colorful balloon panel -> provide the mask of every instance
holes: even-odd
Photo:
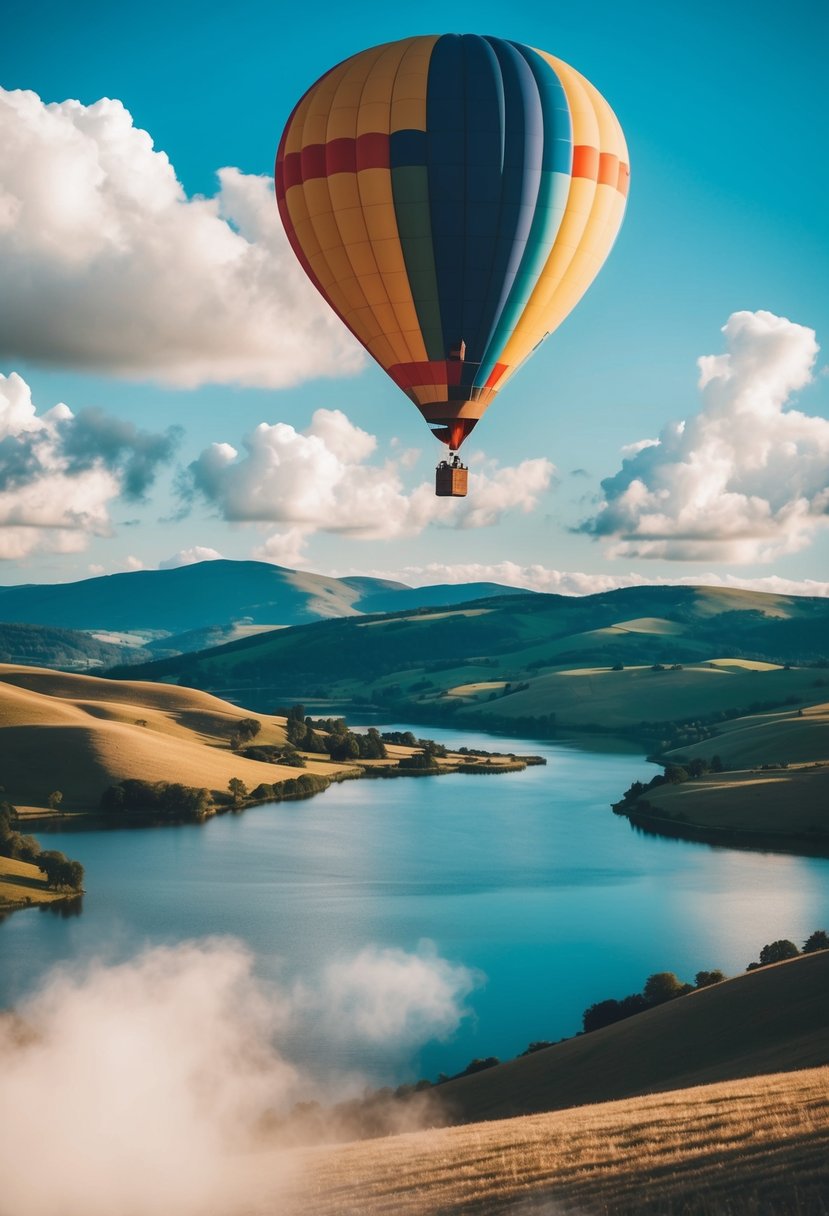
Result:
[[[603,264],[622,222],[629,180],[628,154],[620,125],[606,101],[580,73],[547,53],[494,37],[447,35],[416,37],[365,50],[335,67],[310,88],[291,114],[279,145],[275,172],[277,203],[291,246],[317,289],[443,440],[456,449],[519,366],[575,306]]]

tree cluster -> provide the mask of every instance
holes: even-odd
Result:
[[[124,779],[120,783],[110,786],[101,797],[101,809],[112,815],[138,815],[154,820],[166,822],[201,822],[216,810],[210,790],[203,787],[191,787],[180,783],[150,782],[138,779]]]
[[[794,942],[788,939],[779,939],[771,943],[764,945],[759,954],[759,960],[749,963],[746,970],[751,971],[769,965],[797,957],[801,954],[807,954],[823,950],[829,949],[829,933],[825,930],[815,930],[806,940],[801,951]]]
[[[313,773],[303,773],[295,778],[289,778],[273,784],[261,783],[251,791],[249,797],[252,802],[278,801],[286,799],[304,798],[323,791],[330,785],[330,779],[324,775]]]
[[[230,745],[233,750],[239,750],[245,743],[249,742],[257,736],[261,730],[261,722],[256,719],[247,717],[241,719],[236,723],[230,738]]]
[[[313,720],[305,715],[305,707],[300,703],[279,712],[284,712],[286,717],[286,731],[288,741],[295,749],[316,754],[325,754],[326,750],[323,738],[315,732]]]
[[[46,875],[47,885],[54,889],[65,889],[77,893],[83,891],[84,867],[80,862],[69,859],[62,852],[42,849],[35,837],[21,834],[15,827],[17,813],[11,804],[4,802],[0,804],[0,855],[35,865]]]
[[[588,1033],[650,1009],[691,992],[723,981],[727,977],[720,970],[699,971],[695,978],[695,985],[684,983],[672,972],[658,972],[648,977],[641,993],[630,994],[620,1000],[608,999],[594,1004],[584,1011],[582,1020],[584,1032]]]
[[[301,768],[306,768],[306,761],[292,744],[289,743],[281,747],[277,745],[258,745],[242,749],[241,754],[246,758],[261,762]]]

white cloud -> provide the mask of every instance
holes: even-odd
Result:
[[[810,382],[818,348],[813,331],[765,311],[733,313],[724,327],[726,353],[699,358],[702,409],[687,421],[667,423],[658,440],[631,446],[619,472],[602,483],[605,501],[598,512],[581,527],[584,532],[612,541],[608,556],[738,562],[766,561],[804,549],[829,519],[829,421],[787,407],[792,394]]]
[[[395,948],[367,947],[349,960],[329,964],[310,1002],[311,1007],[317,1007],[323,1016],[328,1039],[358,1038],[375,1046],[392,1045],[416,1046],[428,1038],[445,1038],[456,1029],[463,1012],[463,1002],[481,979],[477,974],[439,957],[430,943],[424,942],[415,954]]]
[[[369,947],[352,959],[331,963],[315,981],[289,989],[268,986],[255,977],[252,956],[237,941],[216,940],[150,949],[121,965],[92,964],[85,972],[52,972],[36,995],[19,1004],[16,1017],[0,1018],[0,1169],[3,1212],[29,1216],[160,1216],[215,1216],[217,1212],[259,1211],[266,1192],[269,1210],[284,1210],[274,1191],[299,1164],[263,1138],[263,1117],[286,1111],[297,1100],[315,1098],[322,1101],[359,1095],[369,1078],[310,1074],[287,1060],[284,1044],[300,1038],[304,1057],[313,1059],[314,1012],[326,1013],[319,1030],[329,1033],[335,1022],[341,1062],[350,1043],[415,1045],[453,1030],[464,1013],[463,998],[476,980],[464,968],[451,965],[424,948],[415,954]]]
[[[270,535],[263,544],[254,548],[251,555],[255,559],[294,569],[307,569],[307,556],[306,549],[310,534],[307,528],[297,526]]]
[[[281,387],[315,376],[351,373],[363,366],[363,352],[304,276],[283,232],[269,179],[228,168],[218,170],[219,188],[214,197],[187,197],[166,154],[155,150],[150,134],[135,127],[122,102],[105,98],[88,107],[72,100],[47,105],[33,92],[0,90],[0,277],[15,288],[0,295],[0,355],[95,369],[187,387],[209,382]]]
[[[197,545],[189,548],[180,550],[166,559],[159,562],[159,570],[173,569],[206,561],[219,560],[223,555],[213,548]]]
[[[829,581],[790,579],[776,575],[752,578],[703,572],[670,578],[635,573],[623,574],[603,574],[559,570],[538,564],[523,565],[509,561],[491,563],[429,564],[425,566],[408,566],[392,570],[382,569],[337,571],[338,578],[359,574],[402,582],[414,586],[479,582],[494,582],[510,587],[554,594],[577,596],[597,594],[625,587],[652,585],[663,586],[676,585],[736,588],[765,592],[772,594],[829,597]]]
[[[362,539],[384,539],[417,534],[431,523],[460,528],[477,528],[496,524],[507,510],[531,511],[551,480],[555,467],[545,458],[528,459],[515,467],[500,467],[494,462],[480,462],[478,471],[470,473],[470,491],[467,499],[437,499],[430,483],[422,483],[408,493],[402,478],[410,463],[407,452],[382,464],[368,463],[377,448],[377,439],[354,425],[342,412],[318,409],[304,433],[285,423],[261,424],[243,440],[244,454],[225,442],[213,444],[189,467],[189,494],[199,494],[218,507],[224,519],[234,522],[270,521],[290,526],[257,550],[257,555],[276,560],[301,553],[301,540],[319,530]]]
[[[37,550],[62,553],[84,550],[90,537],[111,535],[109,504],[116,498],[140,499],[153,481],[158,466],[171,458],[179,434],[173,429],[164,436],[138,431],[135,427],[96,410],[87,410],[75,415],[64,403],[38,415],[28,384],[16,372],[7,377],[0,374],[0,559],[19,558]]]

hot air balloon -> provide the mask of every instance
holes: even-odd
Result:
[[[628,152],[618,119],[598,91],[578,71],[546,52],[494,37],[446,35],[412,37],[356,53],[320,78],[299,101],[288,120],[279,145],[275,175],[277,204],[290,244],[311,281],[360,342],[414,404],[451,455],[438,466],[437,494],[465,495],[467,473],[456,452],[520,365],[571,311],[596,276],[612,246],[623,217],[629,181]]]

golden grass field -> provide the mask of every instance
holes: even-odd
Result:
[[[120,682],[42,669],[0,665],[0,748],[4,757],[3,779],[7,798],[23,812],[47,808],[49,792],[58,789],[65,794],[61,809],[71,813],[96,810],[102,793],[110,785],[124,778],[176,782],[224,793],[231,777],[239,777],[251,788],[264,781],[271,784],[297,775],[297,768],[263,763],[238,756],[227,745],[237,722],[244,717],[255,717],[263,724],[256,743],[281,744],[285,739],[284,718],[255,714],[201,691],[158,684]],[[330,775],[348,771],[348,766],[310,760],[308,771]]]
[[[45,876],[36,866],[17,860],[0,856],[0,913],[22,905],[47,903],[67,898],[65,893],[48,889]]]
[[[445,1084],[437,1091],[454,1121],[473,1121],[542,1112],[587,1103],[627,1098],[649,1092],[731,1080],[758,1074],[829,1065],[829,952],[819,952],[739,975],[724,983],[697,991],[615,1024]],[[626,992],[602,992],[600,997],[623,997]]]
[[[291,1201],[278,1209],[316,1216],[493,1216],[497,1213],[599,1216],[823,1216],[829,1202],[829,1067],[755,1077],[627,1100],[493,1122],[429,1130],[334,1148],[305,1150],[303,1170]]]
[[[4,758],[3,779],[7,797],[23,816],[47,814],[49,793],[59,789],[64,795],[60,810],[71,815],[96,811],[105,788],[125,778],[172,782],[209,789],[216,795],[226,795],[230,778],[240,777],[251,791],[260,783],[272,784],[299,775],[297,767],[254,761],[231,751],[229,740],[241,718],[253,717],[262,724],[254,744],[282,745],[286,739],[284,717],[247,710],[207,693],[175,685],[120,681],[14,665],[0,665],[0,749]],[[366,768],[394,765],[416,749],[390,745],[386,762],[334,763],[322,756],[306,753],[307,772],[331,777],[356,776]],[[476,762],[473,757],[455,755],[437,762],[444,770]],[[487,767],[521,767],[523,763],[493,756]]]

